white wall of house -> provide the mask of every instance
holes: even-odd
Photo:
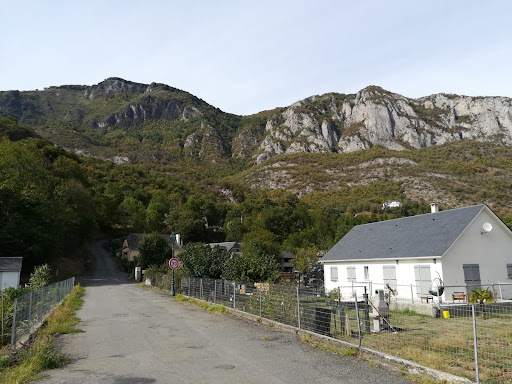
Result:
[[[20,274],[19,272],[0,272],[0,287],[1,289],[5,289],[11,287],[17,288],[19,286]]]
[[[512,279],[508,278],[507,265],[512,265],[512,233],[496,216],[485,208],[473,221],[446,253],[443,259],[444,279],[445,285],[460,285],[462,288],[446,288],[447,299],[451,301],[451,291],[464,291],[465,279],[464,275],[463,264],[477,264],[479,268],[482,289],[488,287],[492,290],[491,283],[507,283],[511,285],[502,285],[501,289],[504,300],[512,298]],[[489,222],[493,226],[490,232],[481,234],[484,222]],[[499,299],[499,287],[495,285],[495,289],[498,293]],[[466,293],[472,290],[469,286]]]
[[[394,270],[396,277],[396,285],[397,297],[416,301],[427,294],[421,292],[421,288],[417,287],[415,267],[422,267],[427,271],[426,278],[428,282],[423,284],[424,289],[427,284],[430,288],[430,284],[435,277],[439,277],[443,278],[442,266],[439,258],[434,262],[434,258],[420,259],[407,259],[391,260],[358,261],[344,262],[324,262],[324,279],[326,291],[338,290],[338,286],[344,298],[349,298],[354,289],[360,297],[364,292],[365,285],[368,291],[371,289],[370,295],[374,295],[374,290],[385,288],[387,282],[394,288],[392,279],[385,280],[384,275],[384,269],[390,270]],[[348,268],[355,268],[355,281],[349,280],[349,276]],[[337,281],[333,281],[331,267],[336,267],[338,272],[338,277]],[[365,269],[368,273],[365,277]]]

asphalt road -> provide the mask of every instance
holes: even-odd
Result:
[[[78,314],[81,320],[78,326],[86,332],[61,337],[65,351],[74,361],[64,368],[44,372],[51,376],[42,383],[89,383],[124,384],[169,383],[306,383],[377,383],[381,384],[410,383],[394,371],[370,365],[363,361],[330,353],[301,342],[295,334],[268,327],[234,315],[215,315],[193,306],[174,301],[166,294],[157,291],[141,289],[127,279],[127,275],[120,272],[104,247],[104,242],[96,242],[92,248],[97,258],[96,273],[81,282],[86,288],[85,304]]]

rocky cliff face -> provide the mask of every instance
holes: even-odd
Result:
[[[40,135],[49,137],[61,146],[103,157],[121,156],[133,159],[163,159],[169,149],[181,151],[183,155],[210,161],[217,161],[231,157],[248,157],[259,163],[273,156],[286,153],[307,152],[343,153],[367,149],[377,145],[398,150],[425,147],[456,140],[471,139],[482,141],[496,141],[512,146],[512,99],[503,97],[471,97],[442,94],[413,99],[389,92],[372,85],[353,95],[332,93],[308,98],[276,112],[243,117],[225,113],[186,92],[161,84],[140,84],[117,78],[110,78],[92,86],[72,85],[49,88],[43,91],[18,92],[14,91],[0,92],[0,116],[13,116],[22,123],[34,127]],[[145,146],[144,150],[150,156],[138,157],[137,141]]]
[[[259,163],[277,154],[303,152],[351,152],[379,145],[391,149],[401,150],[424,147],[456,140],[471,139],[483,141],[496,140],[508,145],[512,145],[512,99],[501,97],[473,97],[439,94],[417,99],[410,99],[400,95],[388,92],[379,87],[372,86],[364,89],[355,95],[345,95],[331,94],[316,96],[297,102],[281,113],[269,119],[266,128],[266,135],[258,149],[256,162]]]

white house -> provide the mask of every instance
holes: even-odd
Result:
[[[11,287],[17,288],[19,286],[22,263],[23,257],[0,257],[0,289],[4,290],[5,289]]]
[[[461,291],[466,295],[473,289],[478,287],[494,289],[497,299],[512,299],[512,231],[485,205],[480,205],[438,212],[437,205],[432,205],[432,213],[356,226],[346,235],[320,260],[324,265],[324,279],[327,292],[338,288],[346,294],[355,290],[359,296],[364,286],[371,289],[383,288],[388,285],[395,290],[397,297],[429,301],[428,297],[432,297],[429,291],[436,291],[438,279],[444,281],[444,293],[441,297],[442,301],[452,301]]]
[[[383,203],[382,205],[382,209],[399,208],[403,206],[403,205],[400,201],[394,200],[390,201],[388,201]]]

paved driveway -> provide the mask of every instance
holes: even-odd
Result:
[[[52,376],[43,383],[110,383],[115,384],[160,383],[281,383],[305,384],[322,383],[409,383],[395,372],[372,366],[363,361],[332,354],[301,342],[295,334],[277,330],[234,315],[216,315],[173,300],[166,294],[151,290],[144,290],[129,282],[126,275],[119,272],[103,246],[103,242],[96,242],[93,248],[97,258],[97,270],[91,278],[82,281],[86,288],[85,304],[78,314],[82,320],[79,325],[86,333],[63,336],[65,350],[75,361],[64,368],[46,372]]]

